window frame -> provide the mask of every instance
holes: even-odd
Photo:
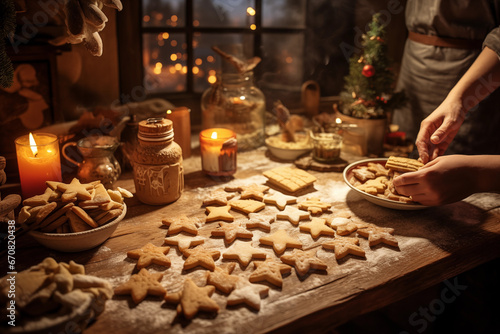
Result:
[[[197,33],[227,33],[250,34],[254,36],[253,55],[262,57],[262,36],[267,33],[278,34],[291,34],[302,33],[305,40],[304,55],[307,49],[307,31],[309,16],[309,1],[306,1],[305,26],[296,28],[262,27],[262,0],[255,0],[255,21],[256,29],[233,27],[194,27],[193,22],[193,0],[185,0],[185,12],[186,18],[185,27],[143,27],[142,22],[142,0],[137,1],[123,1],[123,10],[117,17],[117,27],[120,79],[120,99],[122,103],[135,102],[139,99],[154,98],[163,98],[175,104],[188,106],[192,111],[192,122],[196,124],[201,123],[200,114],[200,99],[202,93],[194,91],[194,80],[192,69],[194,65],[193,48],[193,36]],[[161,32],[185,34],[187,59],[186,64],[188,70],[186,80],[186,92],[162,92],[146,94],[144,86],[144,74],[142,53],[143,43],[143,34],[150,33],[161,33]],[[302,68],[303,78],[307,71],[306,67],[307,61],[303,61]],[[255,71],[256,83],[261,74],[258,66]],[[130,46],[140,46],[135,48]]]

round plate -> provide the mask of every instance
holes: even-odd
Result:
[[[345,182],[348,186],[359,194],[364,198],[370,202],[387,208],[402,210],[419,210],[424,209],[429,207],[416,203],[407,203],[395,201],[375,196],[367,193],[358,189],[349,182],[352,176],[352,170],[358,167],[368,165],[368,163],[379,163],[385,165],[387,158],[375,158],[371,159],[367,159],[358,161],[349,165],[344,169],[343,173],[343,177]]]
[[[123,210],[121,214],[113,220],[99,227],[82,232],[70,233],[45,233],[37,231],[30,231],[29,234],[41,244],[47,247],[58,251],[67,252],[77,252],[87,250],[95,247],[107,240],[116,229],[119,223],[125,216],[127,211],[127,207],[125,203],[123,203]]]

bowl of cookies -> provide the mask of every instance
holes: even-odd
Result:
[[[18,221],[23,229],[28,230],[30,235],[37,241],[48,248],[64,252],[78,252],[93,248],[101,244],[110,237],[127,213],[127,207],[123,199],[133,195],[122,187],[115,190],[107,189],[98,181],[82,185],[76,178],[68,184],[48,181],[45,193],[23,200],[23,206],[19,214]]]
[[[398,194],[392,183],[393,178],[403,173],[417,170],[424,165],[415,159],[392,157],[388,158],[377,158],[360,160],[349,165],[343,170],[343,177],[346,184],[362,197],[370,202],[387,208],[403,210],[417,210],[427,208],[427,206],[422,205],[414,201],[409,197]]]
[[[284,141],[281,134],[268,137],[265,142],[268,149],[273,156],[279,159],[283,160],[290,161],[294,160],[303,155],[307,154],[311,152],[313,148],[313,144],[311,140],[310,136],[304,133],[295,133],[295,141]]]

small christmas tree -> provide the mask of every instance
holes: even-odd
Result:
[[[358,118],[380,118],[385,117],[387,112],[395,107],[403,101],[403,93],[393,93],[394,75],[390,67],[390,63],[387,57],[387,47],[385,39],[385,26],[381,23],[380,14],[375,14],[369,26],[369,31],[362,36],[363,54],[352,56],[350,60],[349,75],[345,77],[345,83],[344,90],[340,95],[342,103],[342,112],[347,115]]]

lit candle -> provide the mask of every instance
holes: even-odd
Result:
[[[179,107],[172,110],[167,110],[166,114],[166,118],[172,121],[173,125],[174,133],[174,141],[182,148],[183,158],[187,158],[191,156],[191,137],[190,114],[190,110],[186,107]]]
[[[15,140],[17,158],[23,198],[28,198],[38,194],[44,193],[46,186],[45,181],[62,181],[61,170],[59,147],[57,136],[50,134],[39,133],[33,135],[31,134],[20,137]]]
[[[237,144],[235,132],[227,129],[217,128],[207,129],[200,132],[200,147],[202,163],[202,169],[206,174],[214,176],[228,176],[234,174],[236,171],[236,162]]]

